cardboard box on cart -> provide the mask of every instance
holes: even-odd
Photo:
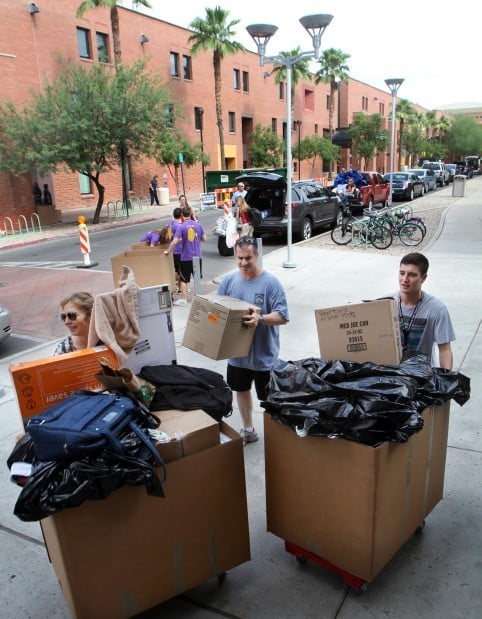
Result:
[[[176,290],[176,284],[174,266],[172,255],[165,255],[164,251],[160,251],[154,248],[147,247],[143,250],[129,251],[122,252],[111,257],[111,262],[114,285],[117,287],[122,274],[122,266],[129,266],[133,271],[137,285],[142,288],[163,284],[169,284],[172,290]]]
[[[250,559],[249,536],[242,440],[237,432],[221,421],[222,442],[215,446],[182,458],[167,464],[167,480],[163,485],[166,498],[149,497],[143,486],[120,488],[103,500],[86,502],[78,507],[65,510],[41,521],[42,528],[49,556],[72,614],[77,619],[91,619],[96,616],[105,619],[119,619],[133,616],[206,581]]]
[[[298,437],[293,429],[272,420],[269,414],[264,415],[264,423],[267,529],[279,537],[313,553],[347,572],[369,582],[374,578],[422,523],[424,519],[443,497],[443,489],[449,419],[449,402],[441,406],[426,409],[423,414],[425,426],[405,443],[386,442],[375,448],[346,440],[315,437]]]
[[[363,303],[318,309],[314,310],[318,334],[320,354],[321,358],[328,360],[348,360],[358,362],[370,362],[378,364],[399,364],[402,357],[398,311],[396,303],[393,299],[382,299]]]
[[[246,356],[249,352],[255,330],[244,326],[242,317],[252,305],[244,301],[227,296],[211,294],[208,295],[196,295],[193,300],[185,330],[182,345],[190,349],[215,360]]]

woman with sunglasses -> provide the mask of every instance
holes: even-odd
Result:
[[[58,355],[68,353],[87,348],[87,343],[91,316],[94,300],[91,294],[87,292],[76,292],[61,300],[60,305],[61,310],[60,317],[71,334],[58,343],[53,354]]]

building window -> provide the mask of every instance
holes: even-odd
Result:
[[[362,109],[363,111],[367,111],[368,109],[368,97],[362,97]]]
[[[277,120],[276,118],[272,118],[271,121],[271,125],[272,131],[273,133],[277,133]]]
[[[249,92],[249,74],[247,71],[243,71],[242,74],[242,84],[243,92]]]
[[[384,107],[385,109],[384,103],[381,103],[380,101],[379,108],[379,112],[381,116],[384,116]]]
[[[79,184],[80,194],[83,195],[92,194],[91,179],[86,175],[79,173],[78,174]]]
[[[183,58],[183,73],[184,79],[189,80],[193,79],[192,78],[192,68],[191,57],[186,55],[183,55],[182,60]]]
[[[317,123],[315,123],[314,128],[314,133],[317,134],[319,133],[319,127]]]
[[[77,36],[79,56],[82,58],[91,59],[90,38],[90,34],[89,30],[82,28],[77,27]]]
[[[240,90],[240,73],[239,69],[233,69],[233,86],[235,90]]]
[[[326,95],[326,109],[329,110],[330,108],[330,95],[328,95],[330,94]]]
[[[170,75],[174,77],[179,77],[180,75],[179,64],[179,54],[174,52],[170,52]]]
[[[229,112],[228,114],[228,118],[229,132],[234,133],[236,129],[235,122],[235,113],[233,112]]]
[[[279,85],[279,98],[280,100],[284,100],[285,98],[285,84],[284,82],[280,82]]]
[[[309,111],[314,112],[315,108],[315,94],[313,90],[309,89],[305,89],[304,92],[304,107],[306,111]]]
[[[106,34],[97,32],[96,35],[97,50],[98,56],[98,61],[107,63],[110,61],[108,51],[108,38]]]
[[[196,130],[201,131],[203,127],[202,124],[202,112],[199,111],[204,109],[196,106],[194,109],[194,125]]]

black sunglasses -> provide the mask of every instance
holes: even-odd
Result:
[[[66,322],[64,321],[68,318],[71,321],[77,320],[78,314],[77,312],[69,312],[67,313],[61,313],[60,316],[61,321]]]

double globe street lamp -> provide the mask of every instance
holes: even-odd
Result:
[[[396,98],[398,90],[404,80],[403,78],[389,78],[384,81],[391,92],[392,98],[391,136],[390,161],[390,172],[389,195],[389,205],[392,205],[393,198],[392,194],[394,166],[395,153],[396,119]]]
[[[262,24],[247,25],[247,31],[256,43],[260,60],[260,67],[268,63],[284,66],[286,70],[286,154],[287,176],[287,259],[282,266],[286,268],[293,268],[297,266],[292,260],[292,208],[291,204],[292,196],[292,140],[291,131],[292,127],[291,96],[292,68],[296,63],[303,59],[319,59],[320,55],[321,38],[326,28],[333,19],[333,15],[320,14],[301,17],[299,21],[309,34],[312,40],[314,51],[301,52],[292,56],[284,56],[280,54],[276,56],[266,56],[266,47],[269,41],[278,29],[276,25]]]

